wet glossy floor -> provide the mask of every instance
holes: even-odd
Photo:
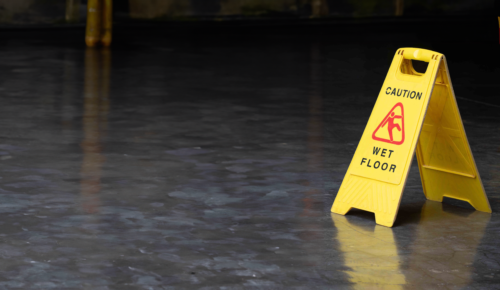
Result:
[[[133,40],[110,50],[86,50],[79,44],[54,42],[33,35],[11,39],[0,46],[0,289],[403,289],[500,289],[500,133],[499,102],[487,97],[498,93],[499,66],[461,57],[452,44],[405,40],[367,44],[314,37],[260,37],[230,40],[223,37],[201,40],[185,38],[156,42],[154,38]],[[373,214],[354,210],[344,217],[329,212],[397,47],[414,45],[434,49],[449,55],[450,72],[472,150],[494,213],[477,212],[465,203],[446,200],[443,204],[425,201],[415,161],[394,228],[376,227]]]

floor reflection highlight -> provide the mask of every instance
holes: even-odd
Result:
[[[331,218],[337,233],[334,238],[343,256],[344,264],[348,269],[344,271],[349,277],[349,281],[354,284],[353,289],[405,289],[413,289],[417,286],[445,285],[466,286],[471,282],[474,261],[477,253],[477,248],[483,237],[491,215],[476,211],[468,211],[448,206],[443,209],[443,204],[427,200],[422,206],[420,211],[405,217],[413,222],[405,224],[405,228],[409,226],[414,233],[408,234],[407,229],[397,228],[389,228],[373,224],[364,213],[358,211],[353,215],[344,216],[332,213]]]

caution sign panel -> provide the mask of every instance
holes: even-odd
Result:
[[[332,212],[345,215],[352,207],[374,212],[378,224],[391,227],[395,220],[411,163],[416,150],[425,195],[429,200],[442,201],[444,196],[467,201],[479,211],[492,212],[469,147],[454,95],[444,55],[428,50],[413,48],[402,48],[397,51],[360,142],[332,207]],[[413,66],[413,60],[427,62],[426,72],[417,72]]]

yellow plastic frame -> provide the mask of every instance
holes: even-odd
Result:
[[[374,212],[377,224],[392,227],[397,214],[415,150],[417,157],[424,193],[427,199],[440,202],[446,197],[467,201],[477,210],[491,213],[491,208],[487,198],[465,133],[456,101],[444,55],[433,51],[415,48],[402,48],[397,51],[362,137],[332,207],[332,212],[344,215],[352,208]],[[419,73],[413,68],[412,60],[429,62],[425,73]]]

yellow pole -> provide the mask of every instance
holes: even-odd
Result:
[[[103,45],[106,46],[110,46],[112,41],[112,0],[104,0],[103,7],[102,19],[102,23],[103,29],[101,39]]]
[[[101,4],[102,0],[88,0],[87,7],[87,16],[86,37],[85,39],[87,46],[92,47],[97,45],[100,40],[101,34],[101,21],[102,16],[101,15],[102,11],[101,8]]]
[[[86,42],[87,46],[92,47],[101,44],[104,46],[110,46],[112,41],[112,0],[88,0],[87,7],[87,19],[86,38]]]

